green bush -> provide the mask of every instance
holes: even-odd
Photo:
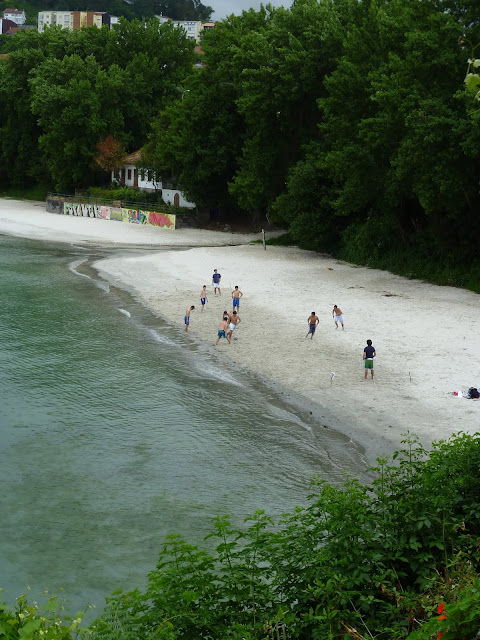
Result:
[[[0,197],[3,197],[24,200],[45,201],[47,194],[47,190],[45,186],[41,185],[33,185],[23,188],[19,187],[7,186],[4,187],[0,185]]]
[[[439,247],[437,242],[429,232],[420,232],[406,240],[399,226],[392,220],[371,217],[365,221],[352,224],[343,232],[341,247],[335,256],[351,263],[390,271],[406,277],[422,279],[441,285],[463,287],[480,293],[480,260],[466,262],[461,254],[449,256]]]
[[[88,629],[80,626],[85,612],[78,613],[73,617],[64,616],[63,601],[56,596],[52,596],[41,606],[36,603],[29,604],[25,594],[17,598],[15,607],[10,607],[0,600],[0,638],[7,640],[69,640],[88,639],[91,635]]]
[[[427,639],[437,630],[431,616],[442,602],[447,603],[452,628],[470,639],[480,626],[480,610],[476,605],[461,622],[461,610],[478,602],[478,580],[480,528],[480,435],[457,435],[447,442],[435,443],[429,456],[413,436],[406,436],[404,449],[390,459],[381,459],[372,471],[376,477],[368,486],[351,479],[339,488],[317,480],[307,508],[298,508],[276,524],[261,510],[247,520],[247,530],[234,529],[227,518],[216,517],[210,539],[217,544],[211,554],[173,535],[164,543],[156,569],[151,572],[146,590],[114,594],[108,601],[104,615],[97,621],[94,636],[105,640],[139,638],[178,638],[195,640],[269,638],[328,640],[399,639],[411,635],[411,640]]]

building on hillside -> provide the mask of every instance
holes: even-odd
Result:
[[[197,43],[200,41],[200,37],[202,30],[202,25],[201,21],[197,21],[175,20],[166,16],[160,15],[154,16],[159,20],[160,24],[171,21],[176,27],[183,28],[185,31],[188,39],[193,40]]]
[[[216,23],[214,22],[205,22],[207,23],[203,23],[202,28],[203,32],[205,30],[214,29],[216,25]]]
[[[26,21],[26,15],[24,10],[19,10],[15,8],[6,8],[3,12],[3,18],[7,20],[11,20],[13,22],[17,25],[24,25]]]
[[[9,33],[12,29],[16,29],[18,26],[16,23],[8,19],[2,18],[4,19],[0,19],[0,32],[1,34],[5,34]]]
[[[106,12],[84,11],[43,11],[38,13],[38,28],[39,32],[43,32],[45,27],[54,25],[71,30],[89,26],[95,26],[100,28],[106,24],[110,28],[119,22],[118,17],[112,16]]]
[[[141,162],[141,149],[124,157],[121,165],[116,170],[112,171],[111,179],[114,184],[124,185],[142,190],[153,190],[160,191],[164,202],[173,206],[191,208],[195,208],[196,204],[187,200],[180,189],[175,188],[171,185],[161,180],[157,180],[153,172],[148,170],[137,168]]]

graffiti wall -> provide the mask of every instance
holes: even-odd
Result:
[[[64,214],[66,215],[104,219],[135,224],[153,226],[161,228],[174,230],[176,215],[157,212],[122,208],[93,204],[88,204],[64,202]]]

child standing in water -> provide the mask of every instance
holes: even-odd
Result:
[[[203,312],[204,311],[205,303],[208,301],[206,291],[206,285],[204,285],[201,291],[200,296],[201,308],[201,312]]]
[[[188,332],[188,330],[190,322],[190,317],[191,311],[192,311],[196,308],[193,305],[186,309],[186,310],[184,318],[185,330],[185,332]]]

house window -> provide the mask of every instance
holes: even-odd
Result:
[[[132,179],[132,171],[133,170],[129,169],[127,171],[127,179],[130,180]]]

